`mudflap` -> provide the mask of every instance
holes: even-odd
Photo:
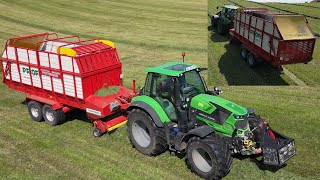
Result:
[[[261,146],[262,148],[263,164],[275,166],[281,166],[283,165],[296,154],[296,150],[295,146],[294,141],[293,139],[285,136],[273,130],[265,123],[264,122],[261,128],[262,130],[262,142]]]

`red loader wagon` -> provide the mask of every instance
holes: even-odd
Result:
[[[31,118],[36,121],[40,121],[44,120],[51,125],[57,125],[65,122],[65,113],[75,109],[85,110],[88,117],[94,122],[94,134],[96,137],[101,136],[104,132],[112,130],[126,123],[126,118],[125,109],[128,107],[131,100],[136,94],[134,89],[135,85],[133,80],[133,90],[122,87],[122,65],[119,59],[116,49],[111,41],[98,39],[82,40],[77,36],[68,36],[60,37],[54,33],[43,33],[41,34],[12,38],[7,41],[1,58],[3,81],[8,87],[28,94],[26,100]],[[102,96],[96,96],[93,94],[102,88],[107,88],[110,86],[120,86],[119,91],[113,94]]]
[[[230,29],[229,33],[230,33],[232,40],[236,40],[241,42],[241,56],[246,59],[250,66],[256,65],[259,59],[263,59],[275,67],[279,67],[286,64],[307,63],[312,60],[312,56],[315,44],[315,38],[305,17],[301,15],[287,14],[281,14],[278,12],[271,12],[264,8],[239,8],[234,20],[234,29]]]

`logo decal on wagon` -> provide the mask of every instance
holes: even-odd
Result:
[[[101,112],[99,111],[88,108],[86,108],[86,112],[92,114],[99,116],[101,116]]]
[[[33,69],[31,70],[28,68],[22,67],[22,72],[28,74],[31,72],[32,75],[34,76],[38,76],[38,70]]]
[[[42,75],[49,76],[57,78],[61,78],[61,77],[60,73],[56,72],[52,72],[48,70],[40,70],[40,74]]]

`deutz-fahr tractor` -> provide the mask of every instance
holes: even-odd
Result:
[[[216,14],[213,14],[209,13],[211,20],[212,27],[216,27],[219,34],[224,35],[228,33],[229,31],[230,28],[231,30],[234,26],[234,22],[233,21],[237,11],[238,7],[233,5],[225,5],[223,6],[222,6],[222,10]],[[217,7],[217,9],[221,8],[221,7]]]
[[[271,129],[267,123],[255,114],[254,110],[245,108],[237,104],[217,96],[222,92],[215,87],[213,91],[209,91],[200,73],[200,72],[206,69],[192,64],[180,62],[170,62],[163,65],[145,69],[148,73],[146,79],[144,87],[140,89],[140,96],[134,97],[128,109],[129,111],[127,127],[128,135],[133,146],[140,152],[146,155],[153,156],[160,154],[168,149],[172,151],[186,156],[186,161],[189,168],[195,173],[203,178],[212,179],[218,179],[227,175],[231,167],[234,154],[251,155],[258,154],[262,155],[262,162],[268,165],[281,166],[288,160],[295,155],[295,147],[293,139],[284,136]]]

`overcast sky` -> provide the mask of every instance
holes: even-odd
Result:
[[[310,2],[313,0],[250,0],[248,1],[263,2],[274,2],[289,3],[301,3]]]

